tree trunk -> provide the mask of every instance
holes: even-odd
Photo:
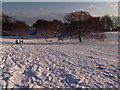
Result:
[[[54,37],[56,37],[56,34],[54,32]]]
[[[82,42],[82,39],[80,35],[79,37],[79,41]]]

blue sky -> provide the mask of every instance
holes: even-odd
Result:
[[[84,10],[89,12],[90,14],[100,16],[107,14],[112,15],[117,15],[118,13],[118,3],[116,2],[3,2],[2,5],[2,11],[7,14],[11,16],[13,16],[19,19],[25,20],[28,24],[31,24],[35,22],[35,20],[39,19],[40,18],[50,20],[55,19],[59,19],[61,20],[65,14],[66,13],[73,11],[80,10]]]
[[[14,0],[2,0],[2,2],[118,2],[120,0],[16,0],[18,1]]]

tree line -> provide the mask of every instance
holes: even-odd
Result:
[[[104,32],[107,31],[118,31],[120,27],[118,22],[120,19],[120,17],[111,17],[108,15],[103,16],[101,17],[97,17],[93,16],[88,12],[80,10],[81,11],[76,11],[68,13],[66,13],[66,14],[63,18],[64,21],[62,21],[55,19],[52,21],[45,20],[41,19],[38,19],[31,27],[29,26],[23,21],[16,20],[16,19],[7,15],[3,14],[2,17],[2,29],[3,35],[15,35],[19,36],[28,34],[30,32],[29,28],[35,28],[33,35],[37,35],[46,34],[48,35],[53,34],[57,34],[61,35],[58,37],[66,38],[64,37],[78,38],[81,43],[82,41],[81,37],[92,38],[94,38],[100,40],[104,40],[105,36]]]
[[[2,15],[2,35],[5,36],[5,35],[10,36],[8,35],[13,36],[21,36],[27,33],[25,32],[28,32],[29,26],[23,21],[15,20],[17,19],[10,16],[3,14]]]

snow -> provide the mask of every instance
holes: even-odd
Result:
[[[52,39],[51,37],[52,42],[46,42],[46,40],[42,39],[26,39],[23,44],[15,44],[15,39],[10,39],[6,38],[0,39],[1,40],[0,49],[1,56],[0,67],[2,70],[1,84],[3,85],[3,88],[56,88],[118,88],[119,83],[118,82],[118,76],[117,78],[118,72],[118,33],[116,32],[106,32],[107,37],[108,37],[104,42],[96,41],[87,41],[87,40],[81,43],[77,40],[70,40],[58,41],[56,38]]]

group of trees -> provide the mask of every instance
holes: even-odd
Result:
[[[106,37],[104,33],[105,31],[118,30],[118,26],[117,23],[118,25],[117,19],[119,18],[115,19],[112,18],[108,15],[106,15],[102,17],[94,17],[89,13],[85,11],[77,11],[68,13],[64,16],[64,23],[60,21],[56,20],[50,21],[45,20],[41,20],[41,19],[36,21],[33,25],[33,27],[37,29],[37,32],[39,36],[42,33],[51,34],[58,33],[62,34],[60,35],[60,39],[62,36],[62,38],[67,37],[78,38],[81,43],[82,41],[81,37],[92,38],[94,38],[100,40],[104,40],[105,36]]]
[[[75,12],[69,13],[65,15],[64,19],[66,24],[65,29],[63,32],[62,36],[61,34],[62,37],[67,36],[69,36],[73,38],[79,38],[79,41],[82,42],[81,36],[82,37],[93,38],[101,40],[99,39],[103,38],[101,39],[105,38],[102,36],[105,35],[101,32],[104,32],[104,26],[102,22],[101,22],[99,17],[95,17],[91,16],[88,12],[81,11],[77,11]]]
[[[34,23],[32,27],[35,28],[36,28],[37,35],[44,34],[55,34],[58,33],[56,34],[60,33],[61,28],[62,30],[63,23],[61,21],[57,20],[49,21],[40,19],[38,20]]]
[[[102,22],[103,23],[105,27],[105,31],[112,31],[117,30],[118,25],[118,21],[119,17],[115,17],[115,16],[110,17],[109,15],[106,15],[101,18]]]
[[[2,16],[2,35],[18,35],[16,36],[27,35],[25,34],[29,31],[27,31],[29,28],[29,26],[23,21],[16,20],[15,18],[8,16],[4,14]]]
[[[89,13],[85,11],[75,11],[73,12],[67,13],[64,17],[64,22],[60,21],[61,20],[57,20],[49,21],[40,19],[35,22],[32,26],[32,28],[35,28],[36,32],[37,35],[44,34],[60,34],[60,37],[65,38],[63,37],[67,37],[78,38],[81,43],[82,41],[81,37],[92,38],[98,39],[100,40],[104,40],[105,36],[104,32],[106,31],[117,30],[119,29],[118,19],[119,21],[120,19],[119,17],[112,17],[112,18],[108,15],[103,16],[101,17],[97,17],[93,16]],[[3,34],[7,34],[6,33],[13,35],[24,35],[24,34],[29,32],[29,27],[25,22],[16,20],[15,18],[8,16],[4,14],[2,16],[2,26]]]

